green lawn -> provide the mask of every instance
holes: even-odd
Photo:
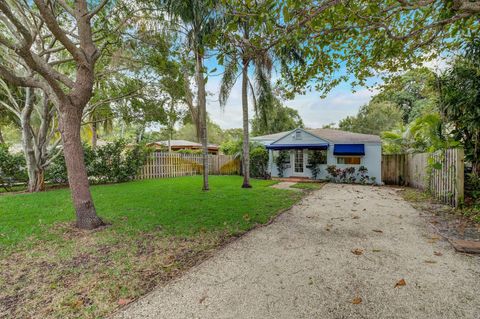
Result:
[[[6,312],[8,317],[29,317],[35,312],[34,318],[97,318],[105,316],[126,300],[130,301],[149,291],[156,285],[176,276],[207,256],[214,250],[233,236],[243,233],[256,225],[266,223],[281,210],[294,204],[302,195],[296,192],[269,188],[275,182],[252,180],[253,189],[241,189],[241,176],[210,176],[210,192],[201,192],[201,176],[139,181],[120,184],[96,186],[91,188],[98,214],[111,225],[98,231],[81,231],[73,227],[74,215],[68,188],[34,194],[0,195],[0,302],[0,316]]]

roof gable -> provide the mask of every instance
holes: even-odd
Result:
[[[330,141],[321,138],[301,128],[297,128],[285,134],[270,144],[273,145],[284,144],[288,145],[305,144],[329,144]]]
[[[382,143],[380,137],[376,135],[355,133],[334,129],[294,129],[296,130],[261,136],[253,137],[252,140],[261,142],[265,144],[270,144],[275,143],[281,140],[290,134],[297,130],[301,130],[314,136],[331,144],[338,143],[357,144],[364,143],[375,143],[377,144]]]

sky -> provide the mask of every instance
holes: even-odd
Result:
[[[351,86],[346,83],[342,83],[329,92],[329,93],[323,100],[320,96],[320,92],[312,91],[304,95],[298,95],[292,100],[283,101],[284,105],[296,109],[303,120],[305,127],[312,128],[320,128],[324,125],[332,123],[337,123],[342,119],[351,115],[355,115],[360,107],[368,102],[372,96],[376,94],[376,90],[365,88],[357,88],[356,92],[352,92]],[[239,78],[232,90],[224,111],[219,107],[218,96],[221,78],[220,76],[210,76],[207,83],[207,90],[209,93],[207,99],[207,111],[212,120],[224,129],[233,128],[242,128],[241,81]],[[249,117],[253,118],[253,108],[249,99],[249,104],[250,108]],[[379,79],[374,79],[371,81],[376,81]]]
[[[338,124],[340,120],[348,116],[356,115],[360,107],[368,102],[378,91],[374,84],[378,85],[382,83],[379,77],[374,77],[366,81],[370,88],[364,87],[356,88],[354,92],[348,83],[342,83],[329,92],[326,97],[322,99],[319,92],[313,91],[306,94],[297,96],[292,100],[283,101],[285,105],[297,110],[303,120],[305,127],[312,128],[320,128],[325,125],[332,123]],[[209,76],[206,88],[208,93],[207,100],[207,111],[211,119],[224,129],[242,127],[241,86],[241,82],[240,77],[231,92],[230,96],[224,111],[220,108],[218,98],[221,76]],[[447,63],[445,58],[438,58],[423,65],[436,71],[446,68]],[[253,108],[249,98],[249,118],[253,118]],[[218,64],[207,61],[207,66],[212,67],[219,68]],[[343,74],[344,70],[341,68],[339,76]]]

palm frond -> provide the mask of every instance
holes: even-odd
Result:
[[[222,109],[225,108],[227,100],[236,81],[237,77],[238,69],[238,65],[236,57],[232,57],[225,66],[225,69],[223,74],[220,88],[219,97],[220,106]]]

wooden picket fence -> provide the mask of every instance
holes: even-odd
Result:
[[[202,159],[202,154],[191,154],[160,152],[153,152],[147,159],[143,167],[137,175],[135,179],[144,179],[161,178],[185,176],[189,176],[202,174],[203,170]],[[216,175],[232,175],[239,174],[240,170],[240,161],[229,155],[209,155],[209,174]]]
[[[448,149],[432,153],[401,154],[387,155],[382,155],[382,180],[385,184],[404,185],[428,191],[436,198],[444,203],[457,207],[463,201],[464,193],[464,153],[463,149]]]

